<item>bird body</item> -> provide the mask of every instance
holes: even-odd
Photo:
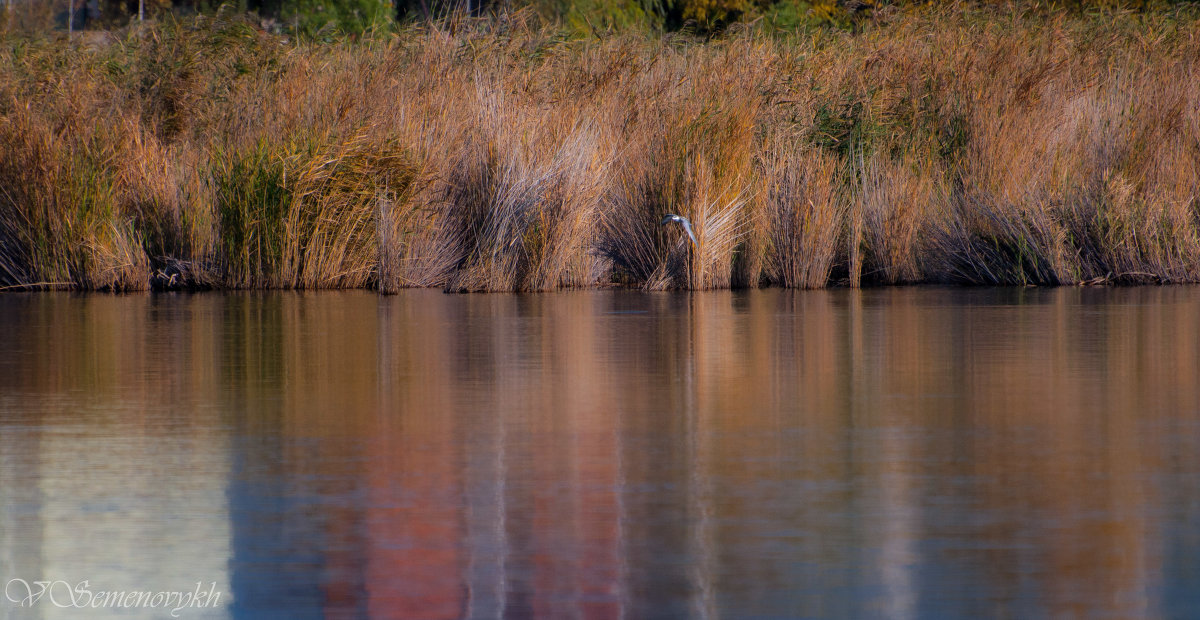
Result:
[[[694,246],[698,246],[697,239],[693,231],[690,221],[685,217],[675,214],[667,214],[659,224],[664,226],[672,222],[681,224],[691,241]]]

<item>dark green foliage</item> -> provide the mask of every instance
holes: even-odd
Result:
[[[390,0],[294,0],[285,4],[278,13],[279,18],[291,31],[308,36],[324,36],[340,34],[354,34],[391,25],[395,11]]]
[[[265,286],[278,271],[282,263],[284,210],[292,199],[286,181],[284,161],[266,141],[260,141],[244,153],[217,152],[215,159],[217,167],[213,175],[221,243],[228,273],[227,280],[237,286]]]

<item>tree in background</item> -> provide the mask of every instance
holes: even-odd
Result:
[[[263,19],[273,21],[282,29],[305,35],[360,33],[370,29],[391,24],[395,9],[392,0],[235,0],[223,2],[216,0],[175,0],[176,7],[183,6],[197,12],[210,12],[224,6],[243,12],[255,12]],[[172,0],[158,0],[168,2]]]
[[[705,35],[717,34],[732,24],[762,18],[766,25],[778,31],[817,27],[853,28],[869,19],[877,7],[932,3],[927,0],[74,0],[75,13],[67,13],[68,0],[0,0],[0,31],[41,31],[53,29],[108,28],[123,26],[140,18],[155,19],[169,13],[179,15],[214,12],[220,9],[257,14],[268,29],[321,37],[360,33],[401,21],[443,19],[455,15],[481,16],[497,11],[529,8],[551,23],[560,23],[575,31],[590,32],[633,27],[648,27],[671,31],[686,30]],[[1088,11],[1098,9],[1143,10],[1198,3],[1195,0],[976,0],[963,2],[961,6],[1000,5],[1024,11]]]
[[[453,14],[460,13],[477,16],[482,15],[495,4],[490,0],[395,0],[394,4],[396,12],[395,17],[399,21],[439,19]]]
[[[274,13],[280,21],[293,31],[309,35],[315,35],[321,33],[357,33],[388,25],[392,22],[394,10],[391,0],[293,0],[281,3],[276,0],[275,4],[283,4]]]
[[[659,16],[663,27],[673,30],[689,27],[701,32],[710,32],[719,31],[734,22],[757,13],[771,4],[766,0],[650,0],[651,12]]]
[[[87,0],[0,0],[0,25],[11,30],[34,32],[56,29],[107,28],[124,26],[142,16],[146,19],[156,19],[168,14],[183,15],[214,12],[223,7],[234,12],[251,12],[268,21],[276,23],[279,29],[308,35],[358,33],[377,27],[391,25],[396,9],[391,0]],[[75,11],[67,11],[73,3]]]
[[[533,4],[540,14],[549,19],[560,19],[568,26],[578,31],[604,30],[649,24],[652,20],[652,14],[648,12],[647,7],[639,0],[542,0]]]

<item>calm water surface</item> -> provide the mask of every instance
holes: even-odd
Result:
[[[1200,617],[1200,288],[1062,289],[913,289],[649,294],[625,291],[457,296],[422,290],[384,298],[370,293],[139,295],[0,294],[0,579],[88,581],[91,591],[220,591],[220,607],[180,611],[189,618],[720,617]],[[165,610],[61,609],[45,599],[25,608],[0,598],[0,618],[166,617]]]

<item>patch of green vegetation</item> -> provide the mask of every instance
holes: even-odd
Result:
[[[286,206],[291,203],[291,194],[287,185],[286,161],[277,148],[264,139],[242,152],[217,152],[214,157],[215,167],[213,175],[223,257],[227,262],[230,282],[246,286],[264,285],[280,268],[283,251],[283,219]]]
[[[294,32],[309,38],[325,39],[341,35],[353,35],[386,27],[392,24],[395,13],[395,8],[390,0],[295,0],[283,4],[279,18]]]

